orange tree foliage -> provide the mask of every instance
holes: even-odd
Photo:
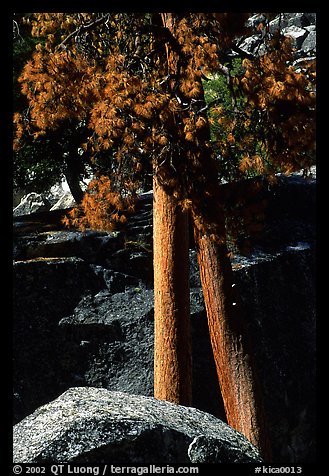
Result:
[[[124,198],[121,193],[112,189],[110,179],[106,176],[101,176],[89,182],[88,192],[84,197],[80,206],[72,209],[68,214],[68,217],[64,217],[63,221],[65,225],[77,227],[83,231],[87,228],[105,230],[112,230],[117,223],[126,223],[127,219],[126,216],[134,212],[135,208],[135,194]]]
[[[193,13],[175,14],[175,35],[169,35],[158,13],[36,13],[28,16],[32,34],[40,39],[35,52],[25,66],[19,80],[29,103],[28,115],[15,114],[16,133],[13,147],[19,148],[23,130],[37,137],[59,127],[65,120],[83,121],[90,132],[88,140],[80,146],[89,152],[95,162],[101,154],[108,157],[108,179],[102,178],[98,186],[93,181],[79,211],[75,211],[71,219],[82,226],[108,226],[122,217],[116,210],[130,207],[145,174],[156,173],[165,185],[180,197],[185,206],[189,206],[191,183],[207,179],[207,171],[200,166],[205,148],[210,151],[215,144],[222,157],[234,157],[237,178],[251,170],[262,173],[280,170],[292,171],[309,165],[314,147],[314,82],[315,74],[313,65],[301,72],[292,67],[293,54],[290,42],[279,34],[268,38],[266,53],[260,57],[244,59],[242,73],[230,79],[234,101],[238,98],[243,107],[230,113],[223,106],[205,104],[202,87],[202,78],[221,70],[226,59],[225,50],[230,47],[234,38],[247,32],[245,25],[248,14],[232,13]],[[220,133],[213,142],[202,131],[208,129],[208,112],[219,127]],[[170,50],[176,57],[175,72],[169,66]],[[111,217],[105,225],[105,215],[109,212]],[[126,197],[124,201],[117,199],[120,194]],[[112,205],[102,203],[101,197]]]
[[[262,125],[258,146],[259,153],[252,155],[247,153],[240,162],[240,168],[243,172],[251,167],[263,173],[267,168],[266,160],[272,159],[272,167],[276,166],[279,170],[289,173],[295,170],[307,168],[314,153],[315,143],[315,95],[314,88],[315,74],[314,63],[306,65],[304,72],[299,72],[292,66],[293,54],[289,37],[280,41],[277,37],[270,41],[268,52],[252,63],[248,58],[243,63],[245,70],[243,77],[238,79],[247,100],[245,107],[248,128],[248,117],[252,116],[254,110],[259,111],[259,119]],[[243,142],[238,147],[243,148]]]

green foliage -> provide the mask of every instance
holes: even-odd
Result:
[[[221,178],[227,181],[235,180],[241,178],[241,174],[239,171],[239,163],[242,153],[238,151],[237,145],[242,138],[242,135],[251,129],[251,125],[243,129],[242,122],[245,117],[244,110],[245,103],[247,100],[240,89],[233,83],[233,78],[242,76],[244,72],[241,57],[234,57],[231,62],[224,65],[225,70],[216,74],[208,81],[203,81],[206,102],[208,106],[208,111],[212,145],[220,162]]]

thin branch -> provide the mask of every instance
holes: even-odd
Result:
[[[237,45],[233,45],[231,48],[234,52],[238,53],[239,56],[243,58],[251,59],[255,59],[255,56],[253,54],[249,53],[246,51],[242,49]]]
[[[13,19],[13,38],[15,39],[19,38],[19,41],[24,41],[24,40],[20,33],[19,26],[17,21]]]
[[[66,43],[68,43],[71,38],[80,34],[83,32],[90,30],[94,28],[107,21],[109,17],[108,13],[98,19],[86,25],[82,25],[77,28],[77,29],[69,34],[56,48],[56,50],[57,50],[64,47]]]

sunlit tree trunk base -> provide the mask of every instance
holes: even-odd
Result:
[[[154,323],[155,327],[154,336],[154,394],[156,398],[187,406],[192,404],[192,374],[190,324],[189,291],[188,219],[187,214],[182,212],[175,198],[166,192],[155,177],[153,187],[154,200],[153,205],[154,265]]]
[[[196,230],[195,235],[200,274],[208,320],[209,331],[217,373],[221,389],[228,424],[244,435],[259,449],[266,460],[270,460],[270,449],[264,413],[262,394],[254,366],[244,322],[239,310],[239,304],[234,296],[233,279],[233,274],[226,247],[213,241],[207,236]]]

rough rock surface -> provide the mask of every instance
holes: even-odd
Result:
[[[76,206],[76,203],[72,195],[69,191],[65,191],[56,202],[57,203],[53,204],[50,210],[65,209]]]
[[[14,298],[15,323],[14,328],[14,351],[15,423],[41,405],[56,397],[71,385],[88,385],[148,395],[153,394],[153,291],[137,278],[97,266],[89,265],[82,258],[66,258],[38,259],[16,262],[14,266],[15,291]],[[203,303],[202,293],[198,287],[191,290],[191,303],[194,351],[194,381],[195,405],[222,416],[221,402],[211,350]],[[196,266],[195,254],[191,252],[192,263]],[[202,391],[207,384],[207,394]]]
[[[273,454],[277,462],[313,462],[316,454],[316,352],[315,261],[314,250],[306,243],[296,243],[296,246],[288,246],[285,252],[278,254],[275,259],[260,256],[257,265],[239,263],[240,268],[236,274],[242,300],[244,311],[249,327],[249,333],[252,338],[254,352],[265,396],[265,403],[270,429]]]
[[[16,216],[24,215],[34,213],[34,212],[48,210],[50,206],[49,201],[44,197],[40,194],[32,192],[23,197],[20,203],[15,207],[13,211],[13,215]]]
[[[181,406],[147,397],[109,391],[97,388],[71,388],[54,401],[40,408],[14,427],[14,462],[21,463],[62,462],[88,463],[139,464],[180,464],[205,462],[218,463],[245,463],[260,462],[261,458],[256,448],[240,434],[215,417],[194,408]]]
[[[291,38],[294,49],[295,64],[298,64],[299,60],[307,61],[315,58],[316,54],[316,13],[280,13],[268,23],[268,30],[271,35],[279,31],[285,36]],[[262,34],[258,30],[257,33],[248,37],[239,45],[241,49],[255,56],[265,54],[265,50],[262,43]],[[250,17],[249,21],[249,25],[254,26],[257,30],[257,26],[263,22],[264,18],[263,14],[257,13]]]

